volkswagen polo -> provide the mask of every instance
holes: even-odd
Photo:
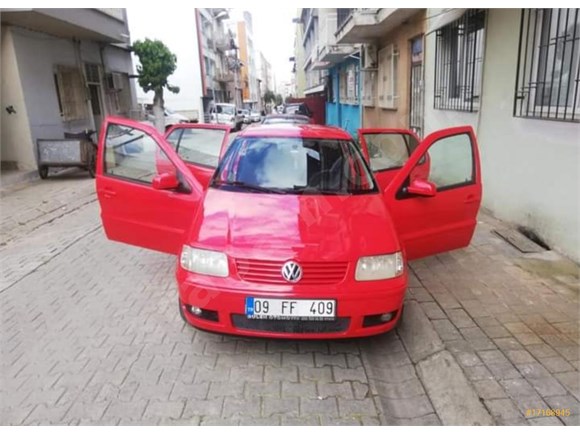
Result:
[[[186,322],[201,329],[230,334],[296,338],[337,338],[375,335],[392,329],[401,318],[408,281],[407,261],[468,246],[473,234],[481,198],[481,173],[476,139],[472,127],[456,127],[434,132],[422,141],[411,131],[388,129],[361,130],[358,146],[347,132],[338,128],[315,125],[264,125],[242,131],[230,145],[226,126],[181,123],[162,136],[150,126],[112,116],[104,121],[100,136],[96,185],[104,229],[109,239],[175,255],[179,311]]]

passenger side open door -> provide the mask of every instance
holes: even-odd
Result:
[[[475,135],[470,125],[437,131],[428,136],[419,144],[406,163],[393,178],[384,191],[384,198],[392,217],[401,242],[404,247],[407,259],[411,260],[464,247],[469,244],[474,232],[482,195],[482,189],[479,154]],[[429,170],[425,172],[424,163],[428,156]]]
[[[420,139],[413,130],[406,129],[384,128],[364,128],[357,131],[362,152],[371,168],[380,188],[384,190],[402,168],[420,142]],[[428,155],[427,154],[421,163],[422,170],[428,173]]]
[[[185,235],[191,226],[193,217],[203,198],[203,189],[200,183],[157,130],[151,126],[131,120],[109,116],[103,123],[99,138],[96,183],[97,194],[101,210],[101,220],[108,239],[167,253],[179,254]]]

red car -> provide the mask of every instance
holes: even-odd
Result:
[[[119,118],[108,118],[103,124],[100,136],[96,183],[103,225],[109,239],[176,255],[179,311],[186,322],[202,329],[231,334],[291,338],[338,338],[374,335],[393,329],[402,315],[408,276],[407,261],[467,246],[472,238],[481,198],[481,178],[477,142],[471,127],[456,127],[436,132],[421,141],[409,131],[383,129],[361,139],[362,153],[348,133],[337,128],[314,125],[264,125],[245,130],[228,146],[227,132],[218,126],[180,124],[163,137],[150,126]]]

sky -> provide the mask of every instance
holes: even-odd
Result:
[[[257,49],[262,51],[267,60],[271,63],[278,84],[289,81],[291,77],[292,64],[289,59],[294,53],[295,24],[291,20],[297,15],[297,8],[263,7],[259,8],[235,9],[231,11],[230,16],[234,18],[240,17],[243,10],[247,10],[252,14],[255,45]]]

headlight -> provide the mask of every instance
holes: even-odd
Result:
[[[387,279],[397,277],[403,274],[404,267],[403,257],[401,251],[393,254],[387,255],[372,256],[366,257],[361,257],[358,261],[355,274],[355,280],[360,281],[366,281]]]
[[[228,260],[226,254],[222,252],[213,251],[198,249],[185,245],[184,245],[181,252],[180,261],[181,267],[187,270],[195,273],[214,276],[225,277],[229,275]]]

